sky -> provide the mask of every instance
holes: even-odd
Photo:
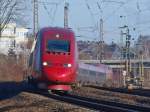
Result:
[[[69,27],[74,31],[76,36],[77,36],[77,40],[88,40],[95,41],[100,40],[99,31],[100,22],[100,18],[102,18],[104,22],[103,25],[103,37],[105,42],[107,43],[111,43],[112,41],[116,42],[120,42],[120,31],[121,29],[119,27],[126,25],[129,27],[131,36],[136,40],[140,34],[143,35],[150,35],[150,0],[66,0],[69,3]],[[64,0],[39,0],[39,24],[40,28],[48,26],[54,26],[63,27],[64,23]],[[29,18],[30,22],[29,23],[29,27],[33,28],[32,17],[32,2],[30,2],[29,12],[28,13],[30,14]],[[57,5],[55,4],[53,3],[57,3]]]

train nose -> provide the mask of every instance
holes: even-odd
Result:
[[[57,66],[65,68],[71,68],[72,66],[72,64],[70,63],[62,63],[64,64],[58,63],[51,63],[47,61],[44,61],[42,64],[45,68],[46,66],[49,67]]]
[[[63,64],[63,67],[67,68],[71,68],[72,66],[72,64],[68,63],[67,64]]]
[[[69,69],[59,68],[55,69],[51,69],[50,71],[50,69],[45,71],[44,73],[48,80],[51,81],[58,82],[56,81],[60,82],[58,81],[65,82],[69,82],[73,80],[74,79],[73,75],[74,76],[73,70]]]

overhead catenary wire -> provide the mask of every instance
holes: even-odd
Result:
[[[147,11],[150,11],[149,8],[144,8],[143,10],[140,6],[140,4],[137,0],[136,6],[137,12],[132,13],[124,15],[126,16],[124,17],[129,17],[137,15],[138,17],[141,16],[138,14],[141,14]],[[137,29],[138,28],[139,29],[141,25],[146,25],[150,23],[150,21],[148,20],[146,21],[142,21],[134,23],[136,24],[129,25],[130,29],[131,27]],[[138,19],[137,17],[136,21],[139,21],[139,18]],[[141,30],[140,29],[140,31],[141,31]]]
[[[111,17],[113,17],[114,14],[119,11],[119,9],[123,7],[125,5],[131,1],[127,0],[126,1],[126,2],[120,4],[119,7],[118,7],[110,14],[105,18],[104,17],[104,22],[108,21]]]
[[[97,4],[97,5],[101,13],[102,15],[103,13],[103,11],[100,4],[99,3],[98,1]]]
[[[91,8],[89,4],[88,5],[88,0],[85,0],[85,3],[88,10],[91,16],[92,20],[92,21],[94,24],[94,26],[86,27],[80,27],[76,28],[78,32],[79,31],[83,31],[81,32],[85,31],[83,32],[89,32],[94,33],[98,28],[97,27],[97,23],[95,22],[94,13],[93,13]],[[80,35],[80,37],[81,37],[81,36]],[[86,35],[86,37],[87,37],[87,36]]]
[[[115,14],[123,10],[120,9],[127,7],[128,5],[125,4],[129,4],[130,1],[128,0],[96,0],[91,4],[90,4],[91,2],[87,0],[85,0],[85,3],[84,3],[88,11],[91,16],[92,22],[95,24],[97,24],[96,20],[97,22],[96,17],[98,15],[95,15],[94,9],[92,4],[94,3],[95,6],[96,4],[98,9],[96,9],[96,13],[98,11],[102,13],[102,12],[105,13],[105,18],[103,15],[104,22],[105,22],[109,21],[111,18],[115,16]],[[118,5],[114,7],[116,8],[112,11],[111,12],[113,13],[108,14],[104,11],[106,10],[103,10],[104,6],[103,8],[103,3],[107,3],[111,5],[117,4]],[[56,13],[58,6],[58,5],[56,6],[55,4],[55,7],[54,6],[52,13],[51,10],[49,12],[51,16],[50,15],[51,20],[51,24],[56,24],[54,23],[55,19],[56,16],[52,16],[55,15],[56,15]],[[143,24],[147,24],[150,22],[148,21],[140,21],[142,22],[138,22],[140,23],[138,24],[133,24],[134,22],[130,25],[128,26],[131,27],[135,27],[137,29],[139,27],[139,24],[145,25]],[[80,29],[80,31],[85,31],[93,33],[93,29],[95,30],[96,28],[98,29],[98,27],[95,26],[97,25],[93,25],[93,27],[92,29],[88,28],[90,29]],[[137,5],[137,9],[140,10],[140,13],[145,13],[145,11],[149,11],[148,8],[142,9],[144,7],[140,7],[139,3],[138,5],[136,4]],[[130,15],[133,15],[137,13],[138,12],[126,12],[128,13],[124,15],[129,19],[130,19]],[[50,0],[48,0],[45,3],[46,5],[49,5],[47,4],[46,3]],[[116,30],[118,26],[115,26]],[[110,33],[112,32],[107,32],[107,34]],[[108,25],[106,23],[105,23],[106,25],[107,27]],[[54,12],[54,8],[55,8],[56,12],[55,10]],[[75,24],[73,23],[72,23],[73,25]],[[106,33],[105,30],[104,33]],[[47,8],[49,8],[48,6]],[[99,14],[98,12],[97,14]],[[53,17],[54,19],[52,19]],[[76,28],[77,30],[77,27]]]
[[[57,10],[58,5],[61,4],[62,0],[61,2],[50,2],[46,0],[47,1],[38,1],[39,6],[40,5],[43,5],[43,7],[45,10],[50,20],[50,25],[53,25],[54,23],[55,18]],[[55,8],[51,7],[50,9],[46,6],[55,6]]]
[[[49,11],[46,5],[45,6],[45,2],[42,3],[44,8],[48,15],[48,16],[52,22],[52,17],[51,13],[52,11],[52,7],[49,13]]]
[[[89,10],[91,16],[94,23],[95,23],[94,15],[90,6],[91,5],[89,5],[87,0],[85,0],[87,9]],[[122,5],[120,6],[124,5],[124,2],[122,2],[111,0],[102,0],[101,2],[113,3],[117,3]],[[99,3],[97,1],[97,5],[100,11],[101,13],[102,11],[102,9]],[[86,30],[89,31],[91,30]],[[119,8],[120,8],[120,7],[119,6]],[[105,21],[105,20],[104,19],[104,21]],[[92,33],[92,30],[91,31]]]
[[[122,3],[124,2],[121,2],[120,6],[116,9],[109,15],[107,15],[109,16],[105,18],[107,19],[104,19],[105,22],[109,20],[109,18],[111,18],[115,13],[119,11],[119,9],[125,6],[125,4],[129,3],[129,1],[125,1],[127,2]],[[150,10],[146,8],[147,9],[141,9],[139,3],[137,5],[138,12],[142,13],[146,11],[150,11]],[[135,27],[137,27],[141,24],[143,24],[150,23],[149,21],[144,21],[142,22],[137,23],[139,24],[132,25],[128,25],[134,27],[136,26],[134,25],[138,25]],[[137,13],[135,13],[131,14],[125,15],[128,16],[136,14]],[[109,2],[107,1],[102,1],[105,2]],[[111,0],[110,2],[112,2]],[[113,2],[115,2],[114,0]],[[118,1],[118,3],[119,3],[119,2]],[[112,16],[111,17],[111,15],[112,15]]]
[[[125,3],[121,1],[109,0],[102,0],[102,2],[110,3],[114,3],[123,4]]]
[[[121,4],[120,7],[118,8],[114,11],[113,10],[113,14],[117,12],[115,11],[119,11],[117,10],[127,3],[127,0],[125,4],[125,2],[110,0],[104,0],[100,1],[102,5],[102,2],[112,3],[116,3]],[[102,18],[103,12],[103,10],[99,2],[96,3],[97,5],[100,12],[101,18],[102,20],[103,16]],[[87,8],[91,11],[91,9],[87,4]],[[93,14],[90,16],[95,16]],[[106,21],[106,19],[103,20]],[[110,16],[109,17],[110,19]],[[98,29],[97,28],[97,30],[98,30]]]
[[[56,5],[53,15],[52,22],[52,26],[55,20],[56,13],[57,11],[58,5]]]
[[[88,5],[88,0],[85,0],[85,3],[88,10],[91,16],[93,23],[96,24],[95,21],[94,15],[89,4]]]

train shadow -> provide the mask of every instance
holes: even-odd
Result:
[[[15,82],[11,81],[13,82],[0,82],[0,101],[3,100],[11,98],[26,90],[27,89],[26,86],[27,85],[26,82],[21,81],[23,82]]]

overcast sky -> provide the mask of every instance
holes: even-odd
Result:
[[[103,18],[104,22],[104,39],[106,43],[110,43],[112,40],[116,42],[119,42],[120,36],[120,31],[119,27],[124,25],[128,25],[131,33],[132,37],[133,38],[137,39],[138,35],[141,34],[146,35],[150,34],[150,0],[66,0],[69,4],[69,27],[70,27],[74,30],[76,35],[82,37],[77,37],[78,39],[89,40],[99,40],[99,22],[100,18]],[[63,27],[64,23],[64,14],[63,10],[64,4],[64,0],[38,0],[45,3],[39,3],[39,23],[40,27],[51,26],[58,26]],[[49,4],[45,2],[49,2],[58,3],[58,5],[50,4]],[[32,23],[30,20],[30,22],[29,26],[32,27]],[[31,15],[31,21],[32,20],[32,16]],[[31,14],[32,15],[31,10],[30,12]]]

